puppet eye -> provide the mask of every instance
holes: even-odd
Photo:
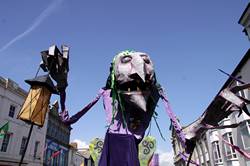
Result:
[[[127,63],[131,61],[132,59],[132,57],[128,55],[127,55],[123,57],[122,56],[121,62],[123,63]]]
[[[150,64],[150,60],[148,56],[143,54],[141,56],[146,64]]]

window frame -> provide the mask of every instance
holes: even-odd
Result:
[[[36,159],[40,159],[40,157],[36,155],[38,155],[38,153],[37,153],[39,148],[40,142],[41,141],[35,141],[34,152],[33,158],[34,157]]]
[[[4,136],[1,147],[0,151],[3,152],[7,152],[9,143],[10,141],[10,133],[6,133],[5,135],[4,133]]]
[[[240,126],[241,138],[243,145],[244,149],[248,150],[249,148],[250,150],[250,145],[247,147],[246,147],[244,138],[243,137],[242,131],[245,127],[246,128],[249,136],[250,136],[250,120],[247,120],[247,122],[246,120],[244,124]]]
[[[27,139],[27,137],[22,137],[22,140],[19,152],[19,155],[22,155],[24,153],[24,149],[27,142],[28,137]],[[24,142],[24,140],[25,140],[25,141]]]
[[[237,155],[235,150],[230,146],[224,143],[225,157],[227,161],[237,159]],[[222,137],[228,142],[231,144],[235,144],[234,143],[232,132],[228,132],[224,133]],[[228,153],[229,152],[231,153]]]
[[[219,141],[213,141],[212,144],[212,151],[215,164],[219,164],[223,163],[221,149],[220,148]],[[218,156],[216,159],[216,154]]]
[[[16,106],[12,104],[10,104],[8,116],[12,118],[14,118],[16,109]],[[15,109],[12,109],[13,108]]]

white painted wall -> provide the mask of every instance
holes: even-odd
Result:
[[[2,152],[0,151],[0,165],[3,164],[14,164],[10,162],[19,162],[21,158],[21,155],[19,155],[21,144],[22,139],[25,135],[27,138],[30,126],[24,122],[20,120],[16,119],[17,115],[18,114],[25,99],[25,97],[8,88],[2,84],[0,84],[0,126],[4,125],[8,120],[10,125],[9,133],[13,133],[10,137],[8,147],[6,152]],[[43,159],[43,152],[45,140],[47,124],[46,122],[45,125],[41,128],[36,127],[38,126],[34,126],[29,144],[25,155],[24,162],[29,163],[28,165],[31,166],[38,166],[42,165]],[[33,157],[34,156],[34,152],[35,144],[36,140],[40,142],[37,152],[37,156],[40,157],[40,160]],[[9,117],[9,111],[10,105],[14,105],[16,108],[14,117]],[[2,143],[3,139],[0,139],[0,150],[1,150]],[[8,162],[2,162],[4,161],[10,161]],[[3,82],[3,78],[0,78],[2,80]]]

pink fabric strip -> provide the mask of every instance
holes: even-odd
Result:
[[[239,147],[230,143],[222,137],[218,135],[216,135],[220,138],[221,138],[222,141],[233,148],[235,150],[246,158],[250,160],[250,153],[247,152],[243,150]],[[223,128],[227,128],[226,127],[228,128],[228,126],[233,127],[231,126],[236,127],[237,127],[243,122],[239,122],[241,123],[238,123],[230,125],[225,125],[227,126]],[[211,125],[208,125],[208,127],[206,127],[211,129],[212,128],[217,128]]]
[[[243,150],[239,147],[230,143],[227,141],[222,137],[220,137],[224,143],[225,143],[230,146],[235,150],[238,152],[242,155],[249,160],[250,160],[250,153],[247,152]]]
[[[185,154],[181,152],[179,152],[180,157],[185,161],[188,162],[188,156]],[[190,160],[190,163],[196,165],[196,166],[200,166],[198,163],[192,160]]]

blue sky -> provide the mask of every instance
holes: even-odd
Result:
[[[14,80],[22,87],[28,91],[29,86],[24,83],[24,79],[33,77],[41,60],[39,52],[46,49],[53,44],[66,44],[70,46],[70,61],[69,84],[67,91],[67,107],[71,115],[78,111],[86,104],[94,98],[99,88],[104,86],[108,73],[110,63],[114,55],[123,50],[130,49],[146,52],[150,55],[155,65],[158,80],[165,89],[175,112],[183,125],[187,125],[197,118],[205,110],[227,78],[217,70],[219,68],[231,73],[235,67],[249,48],[249,42],[243,33],[238,21],[248,2],[247,0],[237,1],[222,0],[218,1],[201,1],[197,0],[179,1],[159,0],[155,1],[145,0],[133,0],[119,1],[115,0],[97,1],[90,1],[48,0],[38,1],[28,0],[24,1],[4,0],[0,6],[0,70],[0,75]],[[73,126],[71,140],[78,139],[88,142],[95,137],[103,137],[105,133],[105,119],[101,101],[89,113]],[[151,134],[156,137],[161,151],[171,151],[169,121],[160,101],[157,110],[159,115],[158,121],[167,141],[162,141],[154,123]]]

